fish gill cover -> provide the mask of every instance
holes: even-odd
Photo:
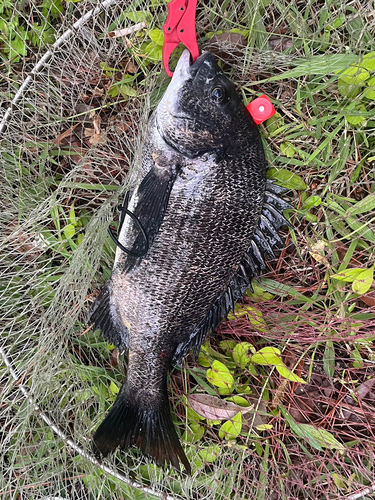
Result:
[[[99,463],[91,453],[91,437],[111,407],[125,377],[121,355],[99,333],[87,329],[86,315],[104,282],[111,277],[115,248],[106,231],[128,186],[127,173],[131,165],[140,165],[140,145],[144,138],[150,110],[156,108],[168,84],[160,65],[162,38],[160,30],[166,18],[166,5],[161,1],[107,2],[102,6],[85,1],[65,3],[55,0],[38,4],[1,4],[1,116],[6,118],[7,129],[1,129],[2,222],[1,241],[1,410],[1,493],[3,498],[220,498],[364,498],[374,492],[374,348],[373,344],[374,182],[374,24],[373,5],[362,2],[199,2],[196,28],[201,48],[212,51],[246,103],[253,97],[267,93],[279,113],[260,128],[270,177],[289,190],[286,197],[299,208],[291,217],[293,231],[281,233],[287,245],[267,266],[259,283],[253,281],[254,290],[220,328],[210,344],[205,342],[197,362],[188,355],[182,369],[174,369],[168,384],[172,418],[192,469],[192,477],[182,477],[172,469],[161,470],[135,449],[118,452]],[[21,83],[30,76],[15,105],[9,106]],[[54,40],[60,41],[48,57],[42,58]]]

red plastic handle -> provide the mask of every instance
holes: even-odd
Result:
[[[163,57],[163,62],[166,73],[170,76],[174,76],[169,67],[169,60],[172,53],[181,41],[190,52],[194,62],[199,56],[199,51],[197,43],[195,23],[197,0],[172,0],[168,5],[168,17],[166,22],[163,27],[164,36]]]

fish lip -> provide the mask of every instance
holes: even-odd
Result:
[[[190,64],[191,57],[188,49],[185,49],[180,57],[178,62],[172,79],[178,79],[182,77],[185,79],[189,78],[194,78],[203,64],[215,64],[215,60],[213,56],[210,52],[205,52],[200,56],[197,59],[193,64]]]
[[[190,60],[190,53],[188,49],[185,49],[179,59],[177,65],[173,74],[172,81],[183,76],[185,76],[185,78],[189,76]]]

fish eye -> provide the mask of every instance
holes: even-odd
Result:
[[[224,88],[222,87],[215,87],[211,92],[211,98],[215,101],[219,103],[224,101],[226,97],[226,92]]]

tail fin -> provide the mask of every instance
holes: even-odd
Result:
[[[93,439],[93,446],[95,454],[105,456],[113,452],[119,447],[124,450],[131,446],[135,445],[144,453],[152,457],[158,465],[163,466],[167,463],[180,470],[179,460],[184,465],[187,473],[191,475],[191,468],[188,460],[182,448],[171,418],[166,388],[163,400],[153,406],[147,406],[143,403],[140,405],[136,398],[130,396],[124,383],[113,406],[95,433]]]

